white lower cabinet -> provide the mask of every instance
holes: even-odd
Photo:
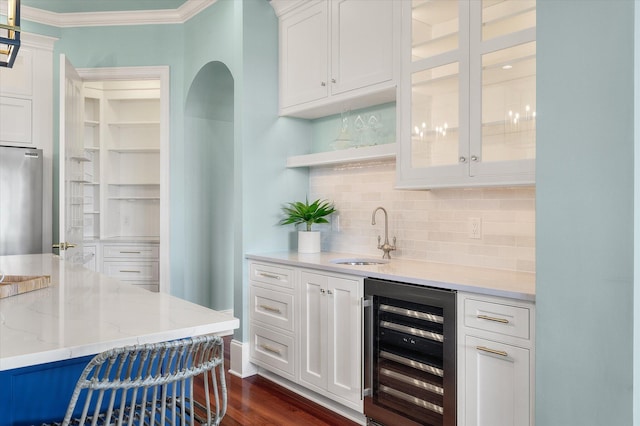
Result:
[[[363,403],[361,398],[362,380],[362,317],[361,303],[363,291],[363,278],[255,261],[250,263],[250,358],[251,362],[312,392],[359,413],[363,413]]]
[[[105,275],[110,276],[151,291],[159,292],[159,245],[156,243],[102,243],[102,271]]]
[[[297,379],[295,334],[297,329],[295,325],[296,304],[295,299],[295,269],[275,264],[252,262],[250,266],[250,358],[253,363],[292,381]]]
[[[362,327],[360,302],[362,297],[363,287],[362,279],[303,270],[300,274],[299,292],[300,308],[300,333],[299,337],[300,355],[300,383],[361,413],[363,408],[361,397],[362,346]]]
[[[534,304],[507,299],[458,293],[458,365],[457,369],[458,385],[458,426],[522,426],[534,424],[534,327],[535,309]]]
[[[250,361],[268,372],[275,381],[274,375],[287,379],[296,391],[313,399],[321,397],[350,413],[363,413],[362,387],[363,359],[362,347],[363,342],[362,303],[365,280],[360,277],[268,262],[250,261]],[[457,426],[534,426],[534,379],[535,305],[531,302],[459,292],[457,298]]]

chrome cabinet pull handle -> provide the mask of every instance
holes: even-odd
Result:
[[[259,305],[259,307],[267,311],[268,311],[280,314],[282,313],[280,309],[266,305],[262,305]]]
[[[507,352],[493,349],[482,346],[476,346],[476,348],[477,350],[493,354],[501,356],[506,357],[508,356]]]
[[[137,270],[121,270],[118,272],[125,273],[141,273],[141,271]]]
[[[279,356],[283,355],[282,354],[281,351],[268,345],[262,344],[261,343],[260,347],[265,350],[269,352],[273,353]]]
[[[274,274],[264,273],[260,272],[259,275],[266,278],[270,278],[278,280],[282,279],[280,277],[280,276]]]
[[[509,322],[510,321],[506,319],[493,317],[485,315],[477,315],[477,318],[480,319],[496,322],[498,322],[504,324],[508,324]]]
[[[121,254],[141,254],[141,251],[120,251]]]

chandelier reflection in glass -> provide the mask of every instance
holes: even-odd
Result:
[[[6,22],[0,22],[0,66],[5,67],[12,68],[18,53],[20,46],[20,0],[8,0],[7,5]]]

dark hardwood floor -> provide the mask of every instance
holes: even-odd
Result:
[[[323,407],[305,399],[290,391],[260,376],[255,376],[241,379],[226,372],[226,377],[228,392],[228,406],[226,415],[221,422],[223,426],[253,425],[260,426],[273,425],[284,426],[291,425],[320,426],[324,425],[337,426],[353,426],[357,424]],[[225,365],[228,370],[229,364],[229,346],[232,336],[224,337],[225,347]],[[202,392],[202,387],[195,385],[196,399],[202,400],[197,393]]]

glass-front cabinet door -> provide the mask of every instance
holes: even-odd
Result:
[[[398,102],[399,143],[398,166],[398,187],[410,188],[534,184],[535,154],[536,89],[535,0],[412,0],[403,2],[402,71]]]

